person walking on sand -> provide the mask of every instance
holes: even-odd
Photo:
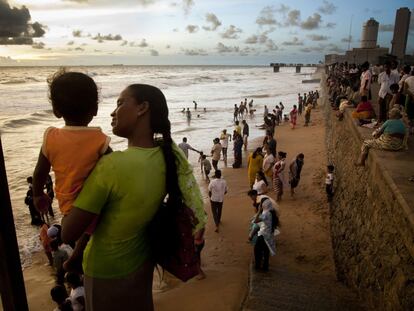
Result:
[[[291,163],[289,167],[289,181],[291,189],[291,197],[293,197],[295,193],[294,189],[298,186],[300,179],[301,172],[304,164],[304,155],[305,154],[301,153],[296,156],[296,157]]]
[[[234,154],[234,162],[232,166],[234,168],[240,168],[242,164],[242,149],[243,143],[241,135],[236,131],[234,131],[233,136],[233,142],[234,148],[233,146]]]
[[[234,116],[233,120],[234,122],[238,121],[239,109],[236,103],[234,106]]]
[[[224,128],[220,136],[220,143],[222,147],[222,150],[223,160],[225,164],[226,167],[227,165],[227,156],[228,144],[230,140],[231,142],[231,135],[227,133],[227,130],[225,129]]]
[[[220,159],[221,155],[222,147],[220,143],[220,139],[219,138],[215,138],[213,141],[213,145],[214,144],[211,150],[212,162],[213,167],[216,172],[218,169],[218,163]]]
[[[215,232],[219,233],[219,227],[221,220],[222,211],[224,196],[227,192],[227,184],[225,180],[221,178],[222,175],[220,169],[215,171],[214,179],[211,180],[208,188],[211,205],[212,212],[214,221],[216,227]]]
[[[243,138],[244,150],[247,150],[248,141],[249,133],[249,126],[246,121],[247,120],[243,120],[242,122],[243,126],[242,133]]]
[[[311,104],[307,104],[305,108],[305,125],[303,126],[308,126],[310,121],[312,106]]]
[[[183,137],[182,141],[178,146],[183,152],[186,158],[188,159],[188,150],[190,150],[194,151],[198,153],[200,153],[201,152],[195,149],[189,144],[187,142],[187,138],[185,137]]]
[[[290,112],[290,118],[291,128],[294,129],[295,129],[296,125],[298,112],[297,110],[297,106],[295,105],[294,105],[292,110]]]
[[[280,202],[282,198],[283,194],[284,180],[284,173],[285,165],[286,153],[282,151],[278,151],[278,160],[273,167],[273,185],[276,196],[276,202]]]

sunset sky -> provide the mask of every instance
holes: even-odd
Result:
[[[348,49],[349,33],[351,26],[351,47],[359,47],[362,23],[373,16],[381,25],[377,43],[384,47],[390,47],[396,8],[405,7],[414,8],[413,0],[395,0],[389,1],[367,0],[314,1],[304,0],[277,1],[259,0],[43,0],[0,0],[0,65],[79,65],[124,64],[191,64],[266,65],[270,62],[317,62],[323,59],[323,54],[340,53]],[[407,52],[412,54],[414,50],[414,12],[412,18]]]

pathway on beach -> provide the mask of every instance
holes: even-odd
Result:
[[[312,114],[312,126],[303,128],[303,121],[300,117],[298,129],[291,130],[288,124],[276,128],[277,150],[287,152],[287,166],[298,153],[304,153],[305,159],[301,180],[294,198],[290,198],[290,188],[285,186],[285,194],[280,204],[281,222],[281,233],[277,238],[277,255],[271,258],[269,273],[251,271],[249,296],[244,306],[244,310],[363,310],[364,308],[354,293],[340,283],[336,281],[334,264],[332,254],[329,227],[329,212],[325,194],[324,183],[326,162],[324,122],[320,111],[314,110]]]

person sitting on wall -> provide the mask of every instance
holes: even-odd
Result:
[[[358,125],[360,125],[367,122],[364,121],[372,122],[369,120],[372,119],[375,115],[374,109],[373,108],[371,104],[368,100],[367,96],[361,96],[361,101],[358,105],[355,111],[352,112],[352,118],[356,120],[358,123]]]
[[[368,155],[369,149],[373,148],[382,150],[397,151],[404,149],[407,149],[407,144],[408,132],[401,118],[402,118],[401,112],[398,109],[394,108],[389,111],[389,119],[378,129],[373,132],[373,139],[366,139],[363,143],[361,149],[361,153],[358,160],[356,164],[358,166],[364,166]]]

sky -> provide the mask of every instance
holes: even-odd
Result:
[[[0,65],[110,65],[114,64],[135,65],[267,65],[272,62],[305,63],[316,63],[323,60],[325,54],[342,53],[349,48],[359,47],[363,23],[373,16],[379,23],[378,45],[389,48],[392,37],[396,9],[407,6],[412,12],[407,50],[407,54],[414,54],[414,4],[412,0],[381,1],[377,0],[311,0],[270,1],[266,0],[76,0],[0,0]]]

